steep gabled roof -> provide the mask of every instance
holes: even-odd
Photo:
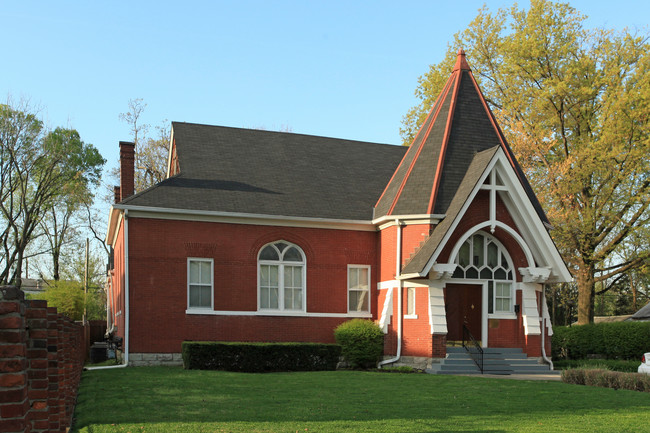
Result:
[[[376,205],[375,218],[390,215],[446,214],[475,155],[480,152],[498,145],[503,149],[541,220],[546,223],[549,222],[515,158],[483,96],[465,58],[465,53],[459,49],[457,60],[451,75],[410,147]]]
[[[124,200],[120,205],[183,210],[346,220],[371,220],[373,206],[407,149],[399,146],[355,141],[298,134],[173,122],[173,138],[180,172],[156,185]]]
[[[496,146],[479,153],[474,156],[468,169],[447,211],[446,217],[436,226],[431,234],[424,244],[407,262],[402,270],[403,274],[418,274],[422,272],[434,253],[439,247],[445,238],[453,228],[455,223],[461,215],[461,212],[466,205],[472,193],[477,187],[477,185],[499,148],[500,147]]]

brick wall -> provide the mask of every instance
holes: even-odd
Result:
[[[86,350],[83,327],[58,314],[55,308],[48,307],[45,301],[25,301],[22,290],[9,286],[1,286],[0,291],[0,431],[8,433],[17,432],[65,432],[70,426]]]
[[[305,341],[329,343],[334,342],[333,329],[348,317],[233,316],[199,315],[187,314],[187,257],[210,258],[214,261],[214,310],[256,312],[257,308],[257,257],[260,250],[267,243],[283,240],[296,244],[304,251],[306,258],[306,310],[310,313],[348,314],[347,265],[371,265],[371,311],[376,312],[378,302],[376,287],[378,271],[376,232],[306,228],[263,226],[141,218],[130,216],[129,221],[129,287],[130,295],[129,354],[164,353],[180,353],[182,341],[189,340],[269,341]],[[115,249],[115,266],[113,284],[118,308],[123,308],[123,244],[121,239]],[[120,337],[124,327],[123,314],[114,318]]]

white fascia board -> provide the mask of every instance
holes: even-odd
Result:
[[[413,214],[411,215],[387,215],[372,220],[372,224],[379,225],[381,229],[395,225],[397,220],[407,225],[416,224],[437,224],[447,215],[443,214]]]
[[[416,279],[425,278],[427,275],[427,273],[421,273],[423,274],[416,273],[412,273],[410,274],[403,274],[399,275],[397,279],[400,280],[405,280]]]
[[[116,209],[128,209],[130,217],[177,220],[257,225],[315,228],[360,231],[376,232],[377,230],[370,220],[350,220],[319,218],[273,215],[195,210],[124,205],[114,205]]]
[[[171,129],[169,146],[168,153],[168,162],[167,167],[166,178],[170,178],[171,165],[172,157],[172,153],[174,138],[173,140],[174,134],[173,126],[172,125]]]
[[[107,231],[105,238],[105,242],[106,244],[114,247],[115,245],[116,239],[118,232],[119,225],[121,221],[123,215],[123,211],[116,208],[116,205],[112,205],[109,211]]]

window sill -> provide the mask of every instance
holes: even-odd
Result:
[[[515,313],[509,313],[501,312],[503,313],[498,313],[488,314],[488,319],[508,319],[512,320],[513,319],[517,319],[517,314]]]
[[[418,319],[418,315],[406,315],[405,314],[404,319]]]
[[[302,312],[298,312],[265,310],[259,311],[219,311],[208,309],[195,309],[186,309],[186,315],[202,315],[225,316],[260,316],[283,317],[312,317],[335,318],[366,318],[371,319],[373,314],[365,312],[337,313]]]

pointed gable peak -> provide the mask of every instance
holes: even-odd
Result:
[[[461,70],[466,70],[471,71],[471,69],[468,64],[466,59],[466,55],[463,49],[462,48],[458,50],[456,62],[454,66],[453,71],[454,72]]]

